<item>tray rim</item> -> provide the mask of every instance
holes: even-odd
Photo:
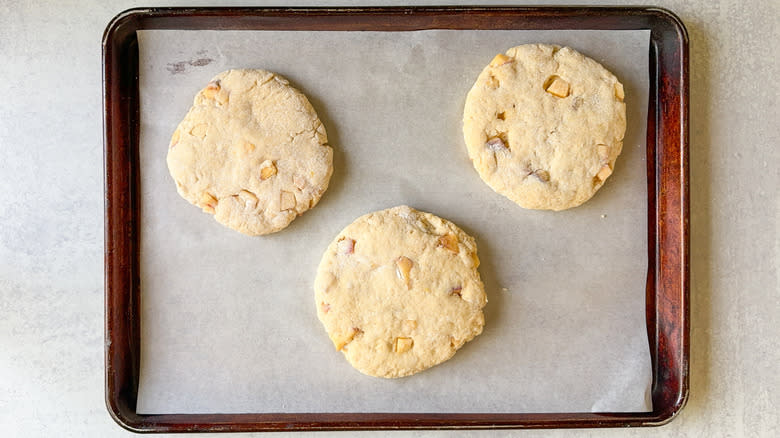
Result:
[[[173,432],[319,430],[547,428],[657,426],[670,422],[688,402],[690,357],[689,296],[688,38],[684,24],[672,11],[656,7],[478,7],[446,6],[442,7],[317,7],[313,8],[209,7],[134,8],[121,12],[108,23],[102,39],[104,125],[105,291],[105,402],[110,415],[121,427],[134,432]],[[267,29],[289,28],[294,20],[310,21],[308,30],[370,30],[403,31],[429,29],[480,29],[475,24],[486,23],[494,28],[536,29],[651,29],[647,143],[648,181],[648,269],[646,293],[646,318],[653,373],[652,394],[654,411],[639,413],[605,412],[541,413],[265,413],[221,414],[139,414],[135,412],[138,383],[139,330],[138,325],[137,194],[134,187],[138,170],[138,61],[136,31],[143,29],[182,29],[172,24],[189,24],[194,29],[259,29],[261,23]],[[463,15],[467,14],[471,24],[461,28]],[[384,25],[381,20],[389,18],[403,19]]]

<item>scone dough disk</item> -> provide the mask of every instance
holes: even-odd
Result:
[[[317,313],[334,345],[356,369],[367,375],[389,378],[408,376],[448,360],[461,346],[481,333],[484,323],[483,308],[488,301],[477,269],[479,264],[475,240],[451,222],[406,206],[400,206],[364,215],[357,219],[338,234],[323,255],[314,285]]]
[[[515,47],[496,57],[481,73],[467,96],[464,110],[463,133],[469,156],[480,176],[492,189],[525,208],[534,209],[562,210],[578,206],[592,197],[613,171],[617,157],[621,153],[626,124],[623,86],[615,76],[598,63],[570,48],[541,44],[530,44]]]
[[[250,235],[269,234],[283,229],[295,218],[315,206],[327,188],[332,172],[332,149],[327,143],[326,130],[306,97],[280,76],[264,70],[230,70],[219,74],[195,96],[193,106],[175,130],[168,149],[167,163],[180,195],[189,202],[214,215],[218,222],[240,232]]]

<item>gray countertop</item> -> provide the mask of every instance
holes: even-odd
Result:
[[[0,215],[0,429],[4,436],[64,436],[97,437],[130,435],[110,419],[103,402],[103,193],[101,66],[100,40],[107,22],[120,11],[135,6],[176,5],[209,5],[205,1],[135,2],[13,2],[0,0],[0,79],[5,90],[0,101],[0,190],[4,200]],[[745,2],[733,0],[658,1],[679,15],[689,30],[691,54],[690,74],[691,303],[691,394],[686,408],[671,423],[659,429],[528,431],[398,432],[393,435],[438,436],[451,433],[466,436],[520,435],[525,436],[780,436],[779,325],[775,316],[780,308],[780,195],[780,124],[777,79],[780,75],[780,2]],[[271,5],[267,2],[231,2],[235,5]],[[334,5],[354,5],[366,2],[341,1]],[[519,4],[493,0],[490,4]]]

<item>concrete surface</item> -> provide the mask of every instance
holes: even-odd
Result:
[[[101,78],[100,40],[106,23],[120,11],[133,6],[163,6],[163,2],[100,1],[20,2],[0,0],[0,194],[0,436],[57,436],[100,437],[131,435],[112,422],[103,403],[103,244]],[[780,228],[780,122],[778,102],[780,3],[768,2],[663,0],[657,4],[677,12],[689,29],[691,44],[691,246],[692,348],[690,401],[679,417],[660,429],[531,431],[469,431],[451,434],[463,436],[573,436],[779,437],[780,389],[778,339]],[[395,432],[396,436],[444,436],[449,432]],[[206,5],[212,1],[169,1],[167,5]],[[269,2],[232,2],[261,5]]]

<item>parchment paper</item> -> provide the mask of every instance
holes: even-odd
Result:
[[[141,229],[141,363],[138,411],[144,413],[279,412],[494,412],[650,411],[651,368],[645,321],[645,283],[647,274],[645,132],[647,100],[649,31],[428,31],[397,33],[349,32],[144,31],[139,32],[141,121],[140,139]],[[450,219],[476,238],[482,263],[480,271],[489,298],[484,332],[447,362],[412,377],[390,380],[368,377],[354,370],[332,345],[316,315],[312,284],[320,258],[332,237],[361,214],[404,204]],[[583,206],[560,213],[523,210],[482,183],[468,158],[461,131],[464,99],[480,71],[495,55],[517,44],[543,42],[572,46],[611,69],[625,85],[628,125],[623,152],[605,186]],[[190,106],[195,93],[217,73],[230,68],[263,68],[283,75],[308,96],[325,125],[334,153],[335,172],[320,204],[277,234],[252,238],[223,227],[178,196],[165,162],[169,137]]]

